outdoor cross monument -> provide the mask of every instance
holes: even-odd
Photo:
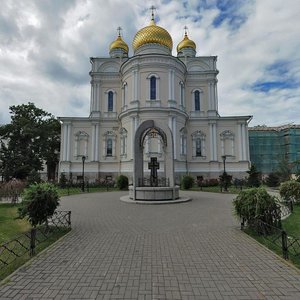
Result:
[[[156,157],[151,157],[151,161],[148,164],[148,170],[149,168],[151,172],[150,175],[150,185],[153,186],[158,186],[158,178],[157,171],[159,168],[160,167]]]

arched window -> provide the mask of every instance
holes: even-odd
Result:
[[[107,139],[106,155],[107,156],[112,156],[112,147],[113,149],[112,145],[113,147],[112,139],[110,138]]]
[[[194,93],[195,110],[196,111],[200,111],[200,93],[197,89]]]
[[[112,112],[113,110],[113,93],[114,92],[110,91],[108,93],[108,112]]]
[[[206,156],[206,151],[205,146],[206,134],[201,131],[197,131],[192,134],[192,156],[195,157],[200,157],[205,158]]]
[[[150,100],[156,100],[156,78],[155,76],[151,76],[150,81]]]

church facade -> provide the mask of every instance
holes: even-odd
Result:
[[[165,124],[170,129],[173,139],[173,152],[175,181],[179,182],[182,175],[189,174],[195,177],[216,178],[223,172],[225,167],[227,172],[235,177],[244,177],[249,165],[248,123],[252,116],[239,116],[221,117],[218,112],[217,75],[217,56],[196,56],[196,45],[188,36],[186,31],[183,40],[177,45],[177,56],[172,55],[173,41],[166,29],[156,25],[153,13],[150,24],[137,32],[132,43],[133,55],[128,57],[129,49],[120,34],[110,45],[109,57],[91,57],[91,84],[90,115],[86,117],[61,117],[62,131],[60,165],[60,172],[76,181],[81,175],[84,161],[85,180],[92,181],[115,177],[121,174],[127,175],[132,183],[134,138],[139,125],[148,120],[152,120]],[[150,130],[144,140],[144,165],[145,175],[148,171],[148,163],[154,156],[159,163],[165,160],[164,146],[159,136]],[[164,176],[164,164],[160,163],[159,176]]]

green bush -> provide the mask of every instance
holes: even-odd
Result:
[[[127,190],[128,188],[128,177],[124,175],[121,175],[117,177],[116,184],[117,188],[121,190]]]
[[[290,200],[294,201],[295,202],[300,202],[300,182],[299,182],[295,180],[291,180],[289,181],[288,181],[281,183],[279,191],[282,198],[287,201]]]
[[[271,225],[275,225],[280,219],[280,212],[278,204],[277,205],[278,199],[274,196],[270,195],[264,188],[250,188],[252,189],[247,189],[240,192],[233,202],[235,214],[240,218],[245,220],[249,226],[255,226],[256,222],[254,221],[260,220],[266,223]]]
[[[280,178],[277,173],[270,173],[265,180],[266,185],[270,187],[275,187],[279,186],[280,182]]]
[[[55,186],[49,183],[42,183],[31,185],[25,189],[22,197],[23,201],[22,202],[18,212],[20,218],[27,217],[32,226],[36,226],[43,223],[47,223],[47,219],[54,214],[56,209],[59,204],[59,199],[58,192]]]
[[[182,177],[181,182],[181,186],[182,188],[187,190],[193,187],[194,183],[194,178],[192,176],[186,175]]]

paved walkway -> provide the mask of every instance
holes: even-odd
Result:
[[[34,259],[30,265],[23,267],[12,277],[10,282],[0,288],[0,299],[155,299],[300,299],[300,273],[241,232],[238,225],[232,217],[231,195],[190,192],[186,194],[192,195],[193,201],[186,203],[166,205],[146,205],[128,204],[117,200],[125,193],[111,192],[110,193],[88,194],[67,197],[63,199],[61,209],[72,209],[73,231],[51,249]]]

